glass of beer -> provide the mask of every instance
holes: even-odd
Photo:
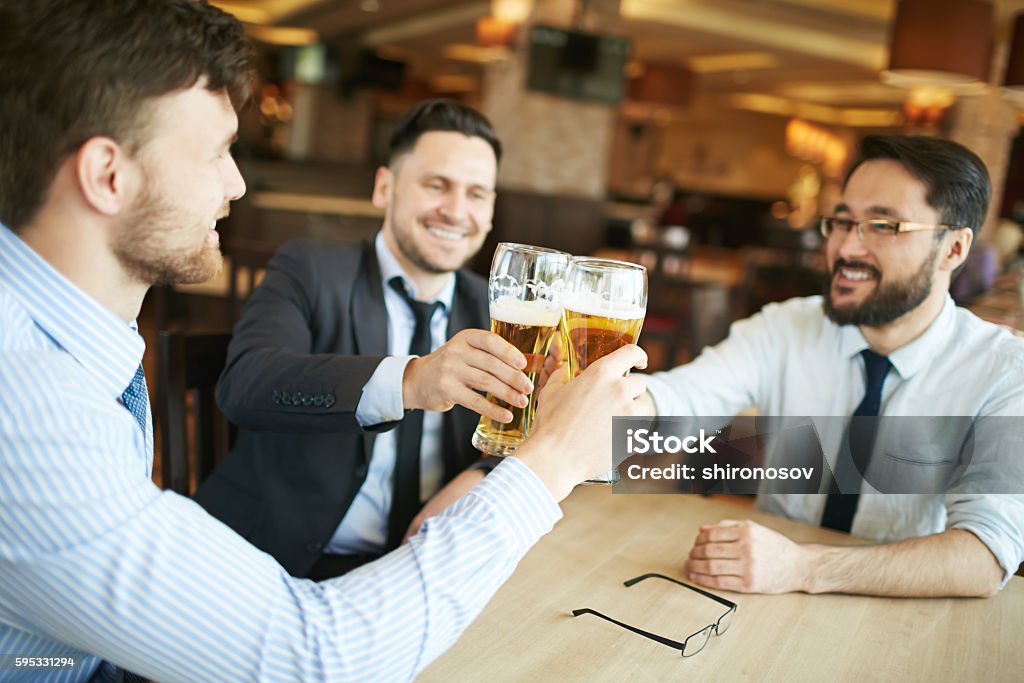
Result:
[[[632,263],[587,257],[575,257],[570,264],[566,277],[566,290],[562,326],[563,342],[569,366],[570,377],[574,378],[595,361],[623,346],[637,343],[646,312],[648,289],[646,267]],[[613,467],[603,478],[584,482],[592,484],[609,484],[618,480],[618,471]]]
[[[566,271],[572,256],[566,253],[534,246],[511,243],[500,243],[495,251],[489,277],[490,329],[521,351],[528,362],[523,371],[535,386],[562,314],[562,293]],[[512,454],[529,432],[536,408],[536,392],[530,396],[527,407],[512,406],[488,394],[488,400],[509,410],[514,417],[507,425],[482,416],[472,439],[473,446],[486,454],[504,456]]]

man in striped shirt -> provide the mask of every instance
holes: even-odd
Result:
[[[625,371],[646,362],[638,347],[621,348],[542,404],[534,437],[461,500],[427,523],[409,543],[378,561],[322,585],[290,577],[271,557],[256,550],[189,500],[152,485],[152,427],[140,363],[144,345],[133,323],[149,285],[199,281],[215,273],[220,261],[215,222],[246,189],[228,150],[238,124],[233,104],[244,100],[250,77],[249,57],[237,21],[196,0],[5,0],[0,5],[0,417],[0,680],[112,681],[132,678],[128,671],[163,681],[250,680],[404,680],[412,677],[453,643],[527,551],[560,518],[559,502],[578,481],[608,468],[612,414],[633,414],[645,384]]]

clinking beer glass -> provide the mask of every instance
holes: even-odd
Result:
[[[499,243],[493,257],[488,286],[491,331],[496,333],[523,353],[528,363],[524,372],[535,386],[562,314],[561,298],[564,278],[571,256],[563,252],[534,246],[511,243]],[[503,424],[482,416],[472,439],[473,446],[484,453],[501,456],[511,455],[529,432],[536,408],[536,392],[533,392],[526,407],[512,406],[490,395],[489,400],[509,410],[513,416],[511,423]]]
[[[646,312],[647,298],[647,276],[645,267],[633,263],[586,257],[573,257],[567,272],[562,326],[563,344],[568,360],[570,377],[574,378],[593,362],[625,345],[637,343]],[[614,467],[602,478],[584,482],[591,484],[611,484],[618,480],[618,471]]]

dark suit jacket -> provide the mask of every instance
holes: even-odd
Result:
[[[235,329],[216,394],[220,409],[240,430],[233,450],[196,493],[196,500],[212,514],[279,561],[294,576],[305,576],[332,536],[365,479],[376,432],[396,427],[397,421],[362,430],[354,415],[364,386],[387,353],[387,317],[379,267],[372,242],[356,244],[298,241],[284,245],[269,263],[264,280],[250,298]],[[444,415],[442,449],[446,482],[480,458],[469,442],[479,416],[458,405]],[[465,328],[487,328],[489,324],[486,280],[470,272],[458,271],[447,337]]]

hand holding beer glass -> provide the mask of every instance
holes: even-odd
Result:
[[[564,277],[571,258],[569,254],[555,250],[513,243],[499,243],[493,258],[488,285],[491,330],[522,352],[528,361],[523,371],[535,386],[562,313],[561,299]],[[482,416],[472,439],[473,446],[486,454],[504,456],[512,454],[529,432],[536,408],[536,392],[533,392],[526,407],[512,406],[490,395],[489,400],[509,410],[514,418],[507,425]]]
[[[647,296],[647,276],[645,267],[636,264],[590,257],[573,257],[568,269],[562,326],[564,347],[568,358],[570,378],[574,378],[593,362],[625,345],[637,343],[646,312]],[[609,484],[618,480],[617,470],[613,467],[604,479],[590,480],[584,483],[597,484]]]

